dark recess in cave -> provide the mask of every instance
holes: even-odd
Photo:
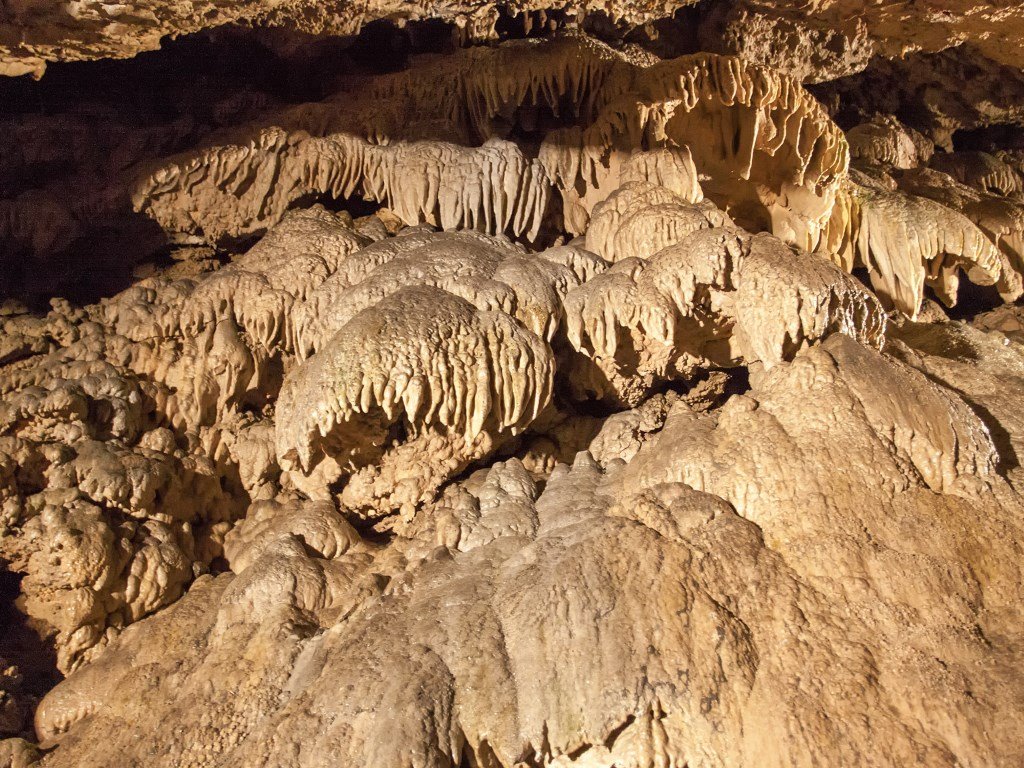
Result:
[[[0,153],[0,216],[8,205],[45,213],[48,200],[73,210],[79,201],[113,189],[114,208],[95,213],[88,206],[70,221],[56,220],[50,243],[38,243],[16,235],[0,240],[0,302],[13,298],[37,311],[45,311],[49,298],[59,296],[84,305],[122,290],[133,282],[135,267],[144,262],[167,263],[171,245],[154,221],[133,211],[124,185],[135,167],[199,144],[211,133],[247,122],[268,109],[322,99],[335,90],[339,74],[391,72],[405,67],[410,53],[451,51],[454,47],[452,25],[434,20],[398,26],[386,21],[370,23],[357,38],[320,37],[282,30],[227,27],[162,41],[161,48],[127,59],[52,64],[38,82],[27,76],[0,79],[0,100],[5,106],[0,128],[12,134],[17,128],[31,137],[35,128],[60,126],[73,135],[59,145],[29,146],[23,151]],[[226,246],[232,253],[251,244],[248,240]],[[362,202],[349,201],[345,207],[355,215]],[[131,137],[142,136],[141,146],[131,149]],[[121,135],[129,137],[128,149],[122,148]]]
[[[1004,302],[995,286],[985,286],[979,285],[969,280],[966,275],[962,275],[957,295],[957,305],[951,308],[943,307],[950,319],[969,321],[979,314],[999,306]]]
[[[8,563],[0,559],[0,667],[14,665],[22,678],[14,693],[20,707],[33,707],[42,696],[64,678],[57,668],[55,650],[52,643],[31,627],[25,614],[18,610],[15,601],[21,592],[22,574],[10,570]],[[12,736],[34,737],[30,711],[25,711],[21,727],[17,730],[6,731],[0,730],[0,739]]]
[[[313,194],[297,198],[289,207],[295,210],[305,209],[315,204],[319,204],[328,210],[336,213],[345,212],[354,218],[358,218],[374,214],[382,208],[381,204],[371,200],[365,200],[359,197],[341,198],[335,198],[328,195],[318,194]]]
[[[957,130],[952,137],[953,146],[956,151],[981,151],[990,152],[1000,150],[1024,149],[1024,127],[1014,124],[1008,125],[996,125],[967,130]]]

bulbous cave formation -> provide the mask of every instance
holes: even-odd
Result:
[[[1008,2],[873,4],[852,0],[764,3],[754,0],[300,2],[132,0],[127,3],[7,3],[0,20],[0,576],[0,767],[692,768],[757,766],[1024,766],[1024,409],[1024,6]]]

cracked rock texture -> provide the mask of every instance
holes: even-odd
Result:
[[[1016,766],[1024,764],[1024,415],[1024,47],[1024,14],[1013,4],[916,4],[707,2],[311,3],[147,3],[13,3],[0,10],[0,123],[9,138],[0,157],[0,768],[146,766],[449,768],[688,768],[788,766]]]

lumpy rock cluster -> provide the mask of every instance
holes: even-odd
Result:
[[[1024,411],[1024,17],[1017,6],[862,6],[849,0],[812,3],[529,2],[193,4],[137,1],[124,5],[12,6],[0,15],[0,97],[9,97],[0,179],[0,767],[732,768],[774,766],[1016,766],[1024,764]]]

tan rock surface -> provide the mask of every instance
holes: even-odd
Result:
[[[463,753],[504,765],[551,761],[559,765],[742,764],[837,762],[874,765],[882,756],[863,745],[885,737],[885,762],[1013,764],[1021,755],[1011,724],[997,736],[992,717],[1021,707],[1015,604],[1020,600],[1019,500],[995,471],[995,450],[982,423],[956,395],[852,340],[838,336],[767,373],[758,387],[709,417],[681,408],[627,466],[603,474],[586,454],[554,473],[541,494],[518,463],[497,464],[483,480],[467,482],[454,509],[443,502],[432,525],[365,557],[295,548],[296,532],[286,533],[237,576],[206,580],[175,607],[127,632],[99,662],[55,690],[39,709],[38,728],[62,745],[45,764],[99,765],[109,753],[112,725],[142,695],[154,712],[212,710],[218,729],[187,717],[171,735],[154,716],[120,731],[113,746],[130,757],[142,742],[151,765],[180,763],[317,765],[348,761],[386,765],[452,765]],[[242,644],[250,663],[230,672]],[[151,661],[138,654],[156,646],[165,650]],[[799,451],[805,460],[786,464],[785,451]],[[807,422],[810,406],[827,418]]]
[[[1014,766],[1023,764],[1024,414],[1024,144],[1012,131],[1024,105],[1016,93],[1018,8],[860,5],[834,0],[803,6],[742,1],[707,4],[459,4],[11,7],[0,12],[0,70],[36,69],[47,61],[129,56],[175,33],[189,37],[133,62],[56,63],[40,83],[7,81],[12,146],[0,149],[1,292],[0,389],[0,765],[447,768],[697,768],[758,766]],[[259,26],[186,34],[232,20]]]

